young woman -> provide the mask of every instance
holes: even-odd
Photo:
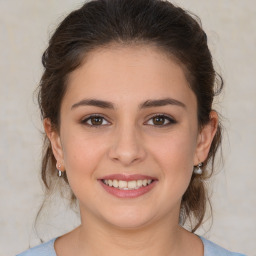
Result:
[[[52,181],[57,178],[68,184],[72,194],[72,200],[78,200],[82,224],[67,234],[60,236],[20,254],[24,255],[92,256],[96,255],[181,256],[242,255],[230,252],[194,233],[201,224],[204,218],[208,198],[204,183],[213,173],[215,155],[221,140],[221,127],[217,112],[212,109],[213,98],[222,90],[222,80],[213,67],[212,58],[207,45],[207,38],[198,21],[182,9],[173,5],[169,1],[153,0],[95,0],[84,4],[81,8],[68,15],[55,31],[43,56],[44,73],[40,82],[39,101],[46,135],[44,155],[42,165],[42,178],[47,188],[51,189]],[[183,226],[187,220],[191,222],[191,230],[187,231]]]

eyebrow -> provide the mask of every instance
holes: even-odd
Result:
[[[152,107],[157,107],[161,106],[172,105],[181,107],[186,108],[186,105],[180,101],[176,100],[177,99],[167,98],[163,98],[165,99],[152,100],[148,100],[143,103],[139,106],[140,109]]]
[[[170,105],[178,106],[181,107],[186,108],[186,105],[180,101],[170,98],[163,98],[165,99],[149,100],[148,100],[139,105],[139,109],[143,109],[147,108],[163,106]],[[115,107],[113,103],[111,102],[101,100],[93,99],[84,99],[72,105],[71,109],[74,109],[80,106],[94,106],[106,109],[115,109]]]
[[[76,107],[83,106],[94,106],[107,109],[114,109],[114,107],[113,103],[107,101],[92,99],[84,99],[72,105],[71,109],[78,108]]]

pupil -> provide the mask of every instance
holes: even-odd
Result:
[[[164,118],[162,117],[155,117],[154,120],[156,122],[153,122],[157,125],[160,125],[164,123]]]
[[[100,125],[102,122],[102,118],[100,117],[96,117],[92,118],[92,124],[95,125]]]

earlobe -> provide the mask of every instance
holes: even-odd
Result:
[[[50,119],[49,118],[45,118],[43,122],[44,128],[45,131],[47,136],[50,141],[52,148],[53,153],[57,162],[63,163],[63,152],[60,138],[59,134],[53,127]]]
[[[213,139],[217,131],[218,127],[218,114],[215,112],[217,111],[211,111],[210,116],[210,120],[202,129],[198,137],[196,152],[194,161],[194,165],[198,165],[199,162],[204,162],[206,159],[208,155]]]

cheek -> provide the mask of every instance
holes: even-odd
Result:
[[[77,132],[72,135],[70,133],[64,134],[63,138],[65,138],[62,144],[63,148],[65,169],[68,177],[69,183],[74,193],[76,194],[76,190],[82,187],[85,191],[93,183],[90,181],[95,180],[95,173],[102,157],[103,157],[105,149],[101,139],[94,136],[85,136]]]
[[[186,190],[189,184],[191,177],[193,168],[193,164],[194,156],[196,148],[196,134],[186,129],[186,133],[183,129],[178,129],[174,132],[157,141],[159,143],[153,143],[151,148],[152,155],[154,155],[155,161],[159,164],[159,168],[162,170],[161,174],[163,182],[163,191],[168,191],[164,197],[171,197],[180,200],[182,196]]]
[[[80,164],[85,163],[89,164],[93,162],[93,159],[97,158],[100,153],[103,149],[104,148],[104,144],[101,139],[97,136],[92,135],[90,136],[86,136],[81,132],[74,131],[74,132],[70,133],[72,132],[63,133],[63,138],[62,142],[64,157],[65,164],[66,168],[71,169],[68,171],[72,171],[73,167],[77,165],[84,169],[88,165],[82,165],[80,166]]]
[[[188,129],[184,129],[180,128],[175,130],[174,132],[164,136],[160,137],[156,140],[151,140],[151,150],[155,156],[159,159],[158,163],[163,163],[163,169],[167,169],[165,168],[168,167],[172,170],[177,172],[188,166],[190,170],[192,166],[193,168],[193,163],[194,155],[196,151],[196,136],[195,132],[191,131]]]

